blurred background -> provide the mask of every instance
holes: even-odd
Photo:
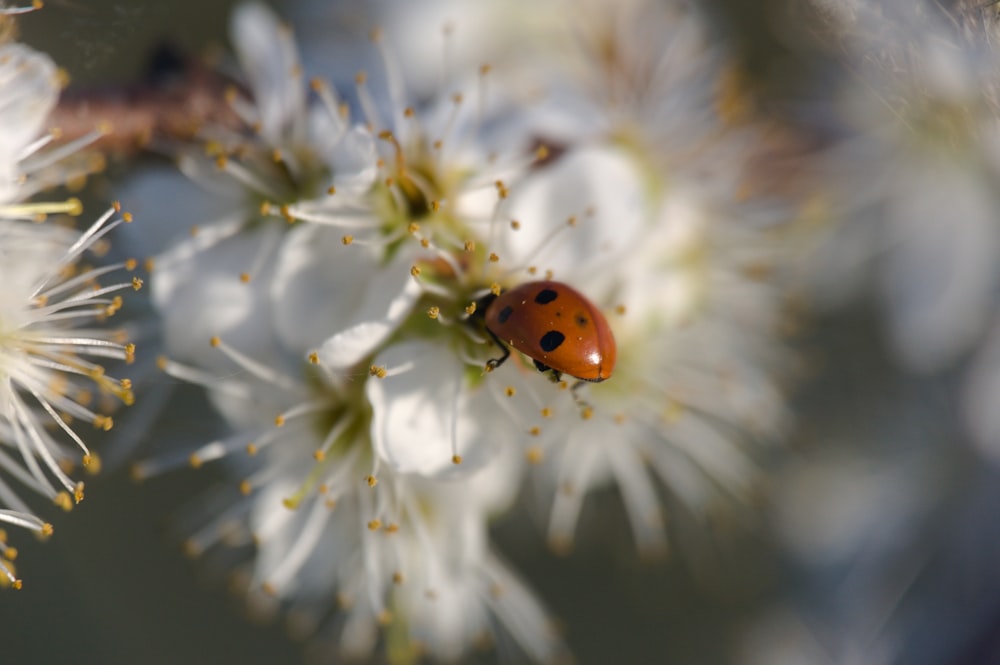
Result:
[[[637,558],[616,492],[599,493],[586,503],[577,544],[571,553],[558,557],[544,546],[544,517],[526,505],[494,526],[500,550],[547,602],[579,664],[626,663],[777,665],[815,663],[1000,664],[1000,532],[993,513],[1000,500],[1000,477],[964,434],[961,394],[969,357],[961,355],[935,372],[920,371],[901,361],[876,293],[862,289],[861,294],[831,307],[806,307],[797,332],[786,341],[806,362],[789,407],[796,418],[785,449],[764,460],[768,482],[759,492],[758,518],[751,523],[696,523],[684,515],[671,515],[672,550],[667,562],[648,563]],[[212,470],[172,474],[136,485],[124,465],[88,480],[88,498],[71,514],[52,517],[57,536],[45,543],[21,541],[23,591],[0,594],[0,659],[12,663],[144,664],[291,663],[308,656],[308,648],[290,639],[280,618],[264,623],[248,617],[241,600],[227,593],[225,573],[182,556],[182,534],[170,517],[213,482]],[[70,75],[73,88],[115,87],[146,80],[152,55],[165,44],[180,53],[202,54],[225,47],[231,1],[47,0],[45,9],[20,19],[21,40],[51,55]],[[828,140],[822,120],[826,97],[848,76],[816,13],[782,1],[744,2],[709,2],[705,8],[717,39],[738,54],[763,115],[815,131],[819,141]],[[198,431],[207,439],[218,426],[198,390],[176,389],[180,413],[155,425],[165,440]],[[114,198],[115,179],[142,164],[113,160],[107,172],[92,179],[87,194],[94,202]],[[497,655],[485,651],[469,660],[493,663]],[[291,16],[290,7],[273,2],[280,14]]]

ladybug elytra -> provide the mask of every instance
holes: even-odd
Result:
[[[511,347],[532,359],[539,371],[553,371],[557,379],[563,373],[584,381],[599,382],[607,379],[611,376],[616,360],[616,345],[612,331],[600,309],[581,293],[564,283],[546,280],[524,283],[497,296],[488,296],[485,312],[485,328],[503,351],[502,357],[490,360],[487,365],[488,371],[499,367],[509,356]]]

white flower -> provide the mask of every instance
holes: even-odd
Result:
[[[809,254],[807,276],[815,281],[820,298],[840,297],[870,276],[884,304],[889,333],[901,360],[913,368],[930,372],[953,365],[982,334],[992,310],[998,275],[995,258],[1000,242],[994,219],[1000,151],[997,129],[998,100],[997,55],[984,31],[956,29],[959,19],[952,23],[935,3],[888,3],[883,7],[861,2],[843,35],[847,65],[853,73],[836,107],[848,136],[828,154],[824,174],[831,191],[833,227],[814,253]]]
[[[0,282],[4,285],[0,300],[0,521],[47,535],[53,527],[35,514],[18,490],[39,494],[67,510],[83,498],[83,484],[67,475],[79,462],[96,469],[97,463],[74,422],[88,423],[97,429],[110,430],[112,400],[132,403],[131,383],[106,376],[104,364],[110,361],[131,361],[134,350],[117,332],[103,327],[102,322],[122,307],[122,297],[115,292],[141,285],[138,279],[100,287],[99,278],[132,265],[131,261],[92,269],[79,263],[88,251],[97,255],[106,250],[106,235],[128,217],[111,209],[82,234],[58,225],[46,216],[67,212],[79,216],[81,206],[77,198],[61,202],[30,202],[25,200],[45,187],[64,182],[77,171],[59,165],[62,158],[80,148],[79,142],[44,151],[52,136],[38,137],[58,94],[57,70],[49,58],[15,42],[0,45],[0,185]],[[0,540],[0,576],[20,587],[12,562],[17,553],[4,536]]]
[[[329,638],[341,653],[360,658],[375,650],[380,629],[386,629],[387,649],[454,659],[495,631],[509,632],[534,660],[551,660],[562,650],[539,604],[489,548],[486,526],[490,516],[509,505],[517,486],[519,459],[512,449],[460,480],[431,480],[382,466],[369,438],[369,412],[355,401],[360,397],[313,364],[286,372],[258,363],[216,339],[214,349],[243,372],[210,375],[167,361],[167,371],[203,384],[233,428],[226,438],[138,464],[134,472],[141,478],[187,463],[196,467],[221,457],[234,478],[229,507],[217,513],[196,512],[200,523],[186,544],[192,554],[253,542],[254,549],[246,591],[262,610],[281,601],[301,634]],[[342,608],[342,618],[328,624],[323,619],[335,602]]]
[[[123,268],[123,264],[80,270],[76,267],[82,254],[95,246],[120,220],[109,223],[114,210],[109,211],[82,235],[48,222],[41,225],[0,218],[0,275],[5,286],[0,302],[0,472],[0,520],[48,535],[53,528],[36,516],[17,495],[15,487],[26,488],[47,498],[66,510],[83,498],[83,483],[70,479],[62,465],[91,464],[93,456],[72,422],[78,421],[106,431],[112,427],[112,418],[103,412],[108,397],[132,403],[131,383],[106,376],[103,364],[111,360],[131,361],[134,348],[120,339],[119,333],[94,325],[121,308],[121,298],[113,293],[140,285],[136,280],[97,288],[97,278]],[[0,558],[0,572],[16,582],[9,561]],[[100,400],[94,405],[94,388]]]

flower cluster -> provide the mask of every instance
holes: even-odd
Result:
[[[784,297],[774,278],[779,228],[795,208],[751,187],[748,165],[768,143],[746,118],[723,112],[732,100],[726,59],[703,40],[702,17],[682,8],[635,3],[615,21],[594,20],[579,38],[576,70],[554,59],[551,68],[524,74],[526,90],[490,85],[503,63],[479,66],[468,78],[458,77],[423,104],[411,104],[392,50],[380,32],[371,35],[386,90],[371,92],[366,72],[355,74],[353,94],[343,98],[323,79],[306,80],[290,30],[260,4],[243,5],[233,14],[232,39],[244,79],[226,97],[244,127],[199,126],[195,140],[168,146],[190,183],[163,172],[140,175],[130,185],[136,208],[167,248],[152,259],[152,299],[162,323],[165,373],[202,386],[230,431],[224,438],[152,456],[134,467],[137,478],[218,460],[233,479],[226,510],[204,511],[186,546],[193,555],[236,546],[249,552],[245,590],[257,603],[285,607],[301,632],[331,634],[343,652],[358,656],[377,648],[381,626],[386,652],[454,659],[478,642],[511,638],[534,661],[552,661],[565,652],[537,599],[502,561],[489,540],[489,520],[508,509],[527,478],[534,480],[549,512],[548,538],[557,551],[570,547],[586,495],[610,482],[621,492],[640,554],[656,557],[666,551],[665,501],[700,517],[715,507],[739,505],[754,487],[751,443],[777,439],[785,419],[778,377],[789,365],[777,332]],[[601,348],[615,375],[600,384],[577,380],[574,363],[548,367],[532,339],[513,341],[489,326],[490,306],[516,285],[544,279],[572,286],[613,332],[617,347]],[[563,73],[597,66],[636,73],[598,95]],[[635,44],[627,36],[654,7],[657,24],[671,29]],[[524,326],[554,326],[520,302]],[[523,102],[557,79],[559,96]],[[186,200],[194,212],[182,217],[164,200]],[[326,622],[334,602],[344,611]]]

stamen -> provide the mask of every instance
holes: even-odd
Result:
[[[291,377],[280,373],[275,369],[251,358],[222,341],[220,337],[213,337],[210,341],[211,346],[220,350],[231,360],[240,367],[259,379],[274,386],[294,393],[303,394],[308,393],[307,388]]]
[[[82,214],[83,208],[81,201],[77,197],[72,197],[63,201],[25,202],[0,205],[0,217],[24,219],[36,219],[40,216],[46,216],[58,214],[64,214],[72,216],[78,216]]]

